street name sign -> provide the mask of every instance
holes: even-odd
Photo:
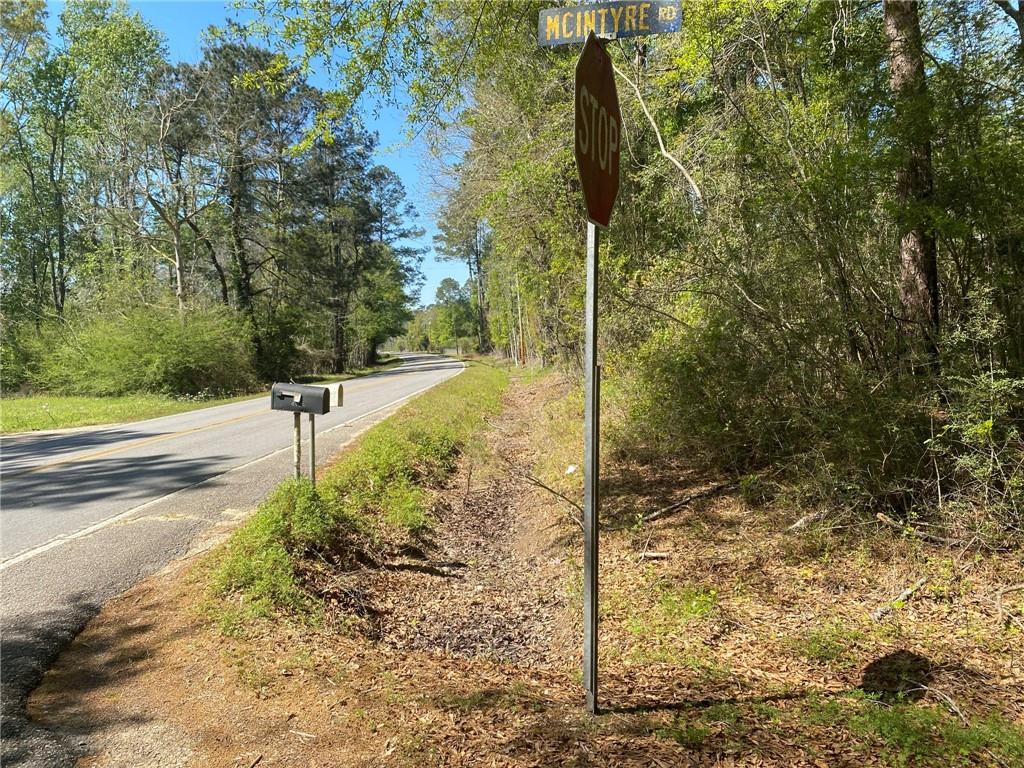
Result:
[[[611,212],[618,193],[622,121],[611,59],[595,34],[591,31],[578,61],[575,72],[575,112],[574,133],[575,155],[586,204],[588,219],[595,224],[608,228]]]
[[[611,2],[600,2],[583,5],[558,7],[542,10],[539,15],[538,45],[546,47],[584,42],[591,32],[604,39],[617,39],[656,34],[679,32],[681,27],[682,9],[680,0],[615,0]]]

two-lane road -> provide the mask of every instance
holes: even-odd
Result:
[[[60,745],[24,721],[24,699],[54,657],[104,602],[187,551],[205,529],[243,516],[291,471],[292,420],[290,414],[270,411],[268,399],[257,399],[124,425],[5,437],[0,452],[0,665],[3,728],[2,764],[53,765],[65,763],[70,756]],[[321,463],[359,432],[387,415],[402,402],[463,370],[461,363],[437,356],[406,356],[402,366],[344,383],[344,406],[317,418],[317,460]],[[308,467],[308,419],[303,417],[303,466]]]

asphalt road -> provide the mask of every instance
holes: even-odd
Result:
[[[25,700],[48,666],[106,601],[200,544],[212,527],[229,525],[249,512],[292,469],[292,414],[269,411],[269,397],[122,425],[3,437],[0,447],[0,714],[2,722],[0,761],[3,765],[44,766],[73,765],[76,746],[31,724],[24,716]],[[344,406],[316,419],[318,465],[365,428],[387,416],[405,400],[462,371],[463,364],[438,356],[406,355],[402,366],[344,383]],[[308,417],[303,417],[303,466],[308,469]]]

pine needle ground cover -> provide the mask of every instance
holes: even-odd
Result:
[[[293,523],[262,523],[290,546],[307,546],[301,559],[289,554],[291,589],[274,592],[244,578],[242,535],[230,543],[219,563],[220,605],[235,605],[234,615],[209,611],[210,567],[201,565],[148,581],[107,606],[50,674],[31,704],[37,717],[82,741],[97,766],[114,765],[126,755],[187,753],[194,764],[365,766],[878,766],[1010,766],[1024,765],[1024,675],[1019,624],[1024,610],[1020,553],[946,548],[880,527],[837,530],[826,525],[790,528],[810,511],[770,502],[678,463],[639,461],[611,450],[605,456],[603,491],[601,656],[603,715],[584,715],[579,669],[581,548],[575,508],[536,483],[579,502],[581,400],[573,387],[555,377],[513,377],[500,414],[476,421],[473,439],[439,463],[436,449],[416,455],[429,500],[421,516],[377,493],[373,508],[345,507],[331,477],[379,479],[375,462],[350,464],[365,442],[321,478],[319,495],[293,487],[271,516]],[[389,430],[435,422],[446,391],[437,389],[438,400],[419,399]],[[322,521],[345,519],[352,561],[317,543]],[[500,376],[471,369],[448,384],[476,403],[490,402],[470,376]],[[896,597],[922,578],[926,583],[907,599]],[[452,467],[439,482],[436,467]]]

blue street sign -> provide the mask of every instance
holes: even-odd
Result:
[[[603,39],[616,39],[681,31],[682,9],[680,0],[615,0],[611,2],[600,2],[583,5],[559,7],[542,10],[539,15],[538,44],[545,47],[584,42],[591,31]]]

